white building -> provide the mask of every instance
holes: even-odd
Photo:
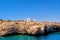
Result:
[[[36,20],[29,18],[25,19],[26,22],[34,22]]]

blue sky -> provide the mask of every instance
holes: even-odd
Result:
[[[37,20],[38,21],[53,21],[60,22],[60,0],[0,0],[0,19],[8,20],[9,19],[14,20],[18,20],[28,18],[33,18]]]

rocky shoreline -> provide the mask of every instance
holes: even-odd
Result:
[[[50,33],[55,32],[59,32],[60,30],[60,23],[52,22],[26,22],[19,20],[20,21],[16,20],[18,21],[5,20],[0,20],[0,36],[2,36],[12,34],[21,34],[32,35],[36,36],[34,35],[41,35],[46,34],[52,32]]]

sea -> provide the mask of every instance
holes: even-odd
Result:
[[[55,32],[57,33],[53,33],[43,36],[35,36],[23,35],[17,35],[5,36],[0,37],[0,40],[60,40],[60,32]]]

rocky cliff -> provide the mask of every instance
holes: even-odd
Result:
[[[16,21],[4,20],[0,20],[0,36],[11,34],[22,34],[35,35],[41,35],[52,32],[56,32],[60,31],[60,23],[52,22],[27,22],[19,20],[20,21]]]

